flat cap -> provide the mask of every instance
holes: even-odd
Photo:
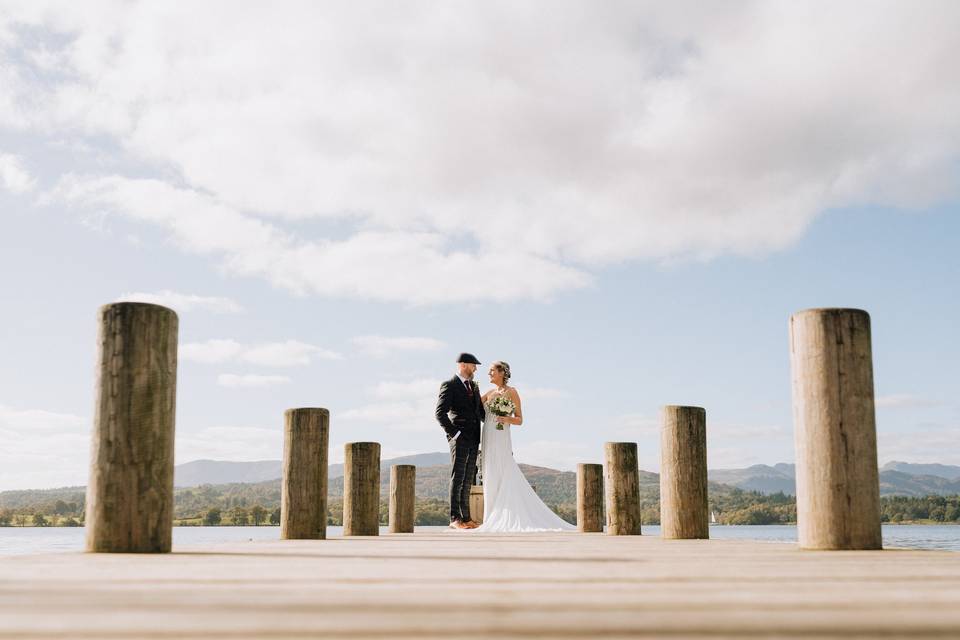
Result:
[[[473,354],[467,353],[461,353],[456,361],[459,363],[469,363],[477,365],[482,364]]]

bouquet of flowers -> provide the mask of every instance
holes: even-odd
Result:
[[[498,395],[487,402],[487,407],[492,414],[499,416],[511,416],[515,410],[515,403],[506,395]],[[503,425],[498,422],[496,426],[496,430],[503,430]]]

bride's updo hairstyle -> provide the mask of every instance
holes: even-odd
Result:
[[[503,374],[503,384],[506,385],[511,377],[511,371],[510,366],[507,362],[501,361],[495,361],[492,366],[494,367]]]

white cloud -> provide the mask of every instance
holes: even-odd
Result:
[[[877,408],[921,408],[938,406],[940,403],[933,400],[910,394],[889,394],[875,397],[875,404]]]
[[[244,347],[236,341],[228,339],[212,339],[201,343],[186,343],[179,346],[178,351],[178,358],[183,361],[191,361],[206,364],[213,364],[226,362],[234,360],[243,352]]]
[[[391,431],[412,432],[440,432],[435,417],[435,410],[440,384],[437,380],[420,378],[407,381],[383,381],[368,391],[377,399],[373,402],[359,407],[337,412],[331,419],[342,420],[381,426]]]
[[[522,400],[537,399],[556,399],[568,397],[567,393],[558,389],[546,387],[533,387],[529,388],[524,388],[520,389]]]
[[[90,419],[77,415],[34,409],[21,409],[0,405],[0,440],[4,443],[0,450],[0,490],[45,488],[86,484],[89,469]]]
[[[435,339],[423,337],[390,337],[375,335],[353,337],[352,342],[360,348],[361,352],[376,357],[384,357],[399,351],[407,352],[412,351],[435,351],[444,347],[445,343]]]
[[[792,441],[792,431],[782,426],[773,424],[761,424],[755,425],[736,423],[738,424],[714,423],[710,422],[708,417],[707,430],[708,438],[731,438],[738,439],[742,438],[772,440],[785,440]]]
[[[212,459],[242,461],[249,461],[282,458],[283,434],[279,429],[237,426],[216,426],[204,428],[194,432],[178,433],[175,455],[178,464],[199,459]]]
[[[286,376],[264,375],[248,374],[244,375],[232,374],[220,374],[217,380],[219,385],[228,388],[255,388],[275,386],[290,383],[291,379]]]
[[[54,191],[51,197],[86,208],[104,207],[108,211],[165,227],[186,251],[221,256],[224,269],[237,274],[263,276],[276,285],[298,294],[315,293],[334,296],[355,296],[418,304],[433,302],[474,302],[484,299],[544,298],[566,288],[585,286],[590,280],[583,272],[534,255],[506,251],[493,247],[473,253],[445,249],[445,236],[434,232],[384,230],[358,232],[342,241],[302,241],[282,230],[278,226],[238,212],[206,195],[194,191],[173,187],[157,180],[129,179],[118,176],[100,178],[65,176]],[[485,264],[490,280],[474,281],[475,263]]]
[[[199,310],[222,314],[239,313],[244,310],[238,303],[228,298],[222,297],[201,296],[194,294],[189,294],[167,290],[163,290],[155,293],[139,292],[127,292],[118,297],[117,301],[143,302],[161,305],[172,309],[180,313],[195,311]],[[139,244],[139,240],[135,240],[134,244]]]
[[[340,354],[314,345],[293,340],[252,345],[245,345],[230,339],[212,339],[204,342],[182,344],[179,349],[179,356],[182,360],[210,364],[229,362],[241,362],[272,367],[289,367],[309,364],[313,358],[335,360],[343,358]]]
[[[36,185],[36,180],[24,167],[21,159],[17,156],[10,154],[0,152],[0,188],[4,189],[16,194],[27,192],[33,190]]]
[[[312,357],[329,360],[343,359],[341,355],[335,352],[312,345],[294,340],[288,340],[284,342],[263,344],[251,346],[245,349],[241,356],[242,361],[265,366],[278,367],[284,367],[309,364]]]
[[[956,447],[960,439],[960,425],[952,424],[939,424],[929,423],[898,431],[889,431],[880,426],[877,435],[878,457],[881,461],[899,460],[917,463],[936,463],[960,465],[960,450]]]
[[[415,424],[414,430],[421,426],[425,429],[428,425],[431,429],[437,428],[433,415],[433,405],[428,406],[423,411],[423,402],[392,402],[378,403],[344,411],[338,413],[337,416],[345,420],[360,420],[370,422],[382,422],[392,426],[401,423]]]
[[[388,399],[401,399],[415,397],[423,400],[432,396],[435,400],[439,392],[440,382],[434,379],[424,379],[422,378],[406,382],[385,381],[380,383],[374,388],[373,393],[377,398]]]
[[[635,439],[642,437],[659,436],[661,426],[660,419],[640,414],[628,414],[613,418],[612,423],[614,436],[622,438]]]
[[[705,259],[724,254],[759,254],[787,247],[826,209],[863,203],[919,209],[958,196],[957,161],[960,150],[960,38],[960,4],[947,0],[920,4],[742,3],[705,8],[701,3],[625,3],[600,11],[585,2],[379,5],[360,1],[334,11],[322,4],[285,5],[286,10],[234,4],[105,3],[96,7],[26,2],[3,12],[0,47],[10,62],[0,66],[0,125],[44,137],[109,140],[169,182],[94,176],[76,180],[64,193],[77,206],[103,207],[166,230],[185,250],[207,254],[229,272],[259,277],[294,292],[418,303],[544,298],[589,284],[594,270],[625,260]],[[288,231],[281,219],[332,218],[351,231],[335,238]]]

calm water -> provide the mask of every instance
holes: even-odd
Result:
[[[85,531],[81,528],[66,528],[0,527],[0,555],[79,551],[83,549]],[[883,539],[885,547],[902,547],[960,551],[960,526],[910,525],[883,525]],[[279,527],[174,527],[174,547],[203,544],[268,540],[279,540]],[[774,543],[796,543],[796,526],[771,526],[715,526],[710,529],[712,539],[731,539],[752,540]],[[659,535],[660,529],[656,526],[647,526],[643,528],[644,535]],[[342,527],[328,527],[328,536],[342,536]],[[417,527],[417,531],[445,530],[445,527]],[[382,527],[381,532],[386,534],[386,529]]]

